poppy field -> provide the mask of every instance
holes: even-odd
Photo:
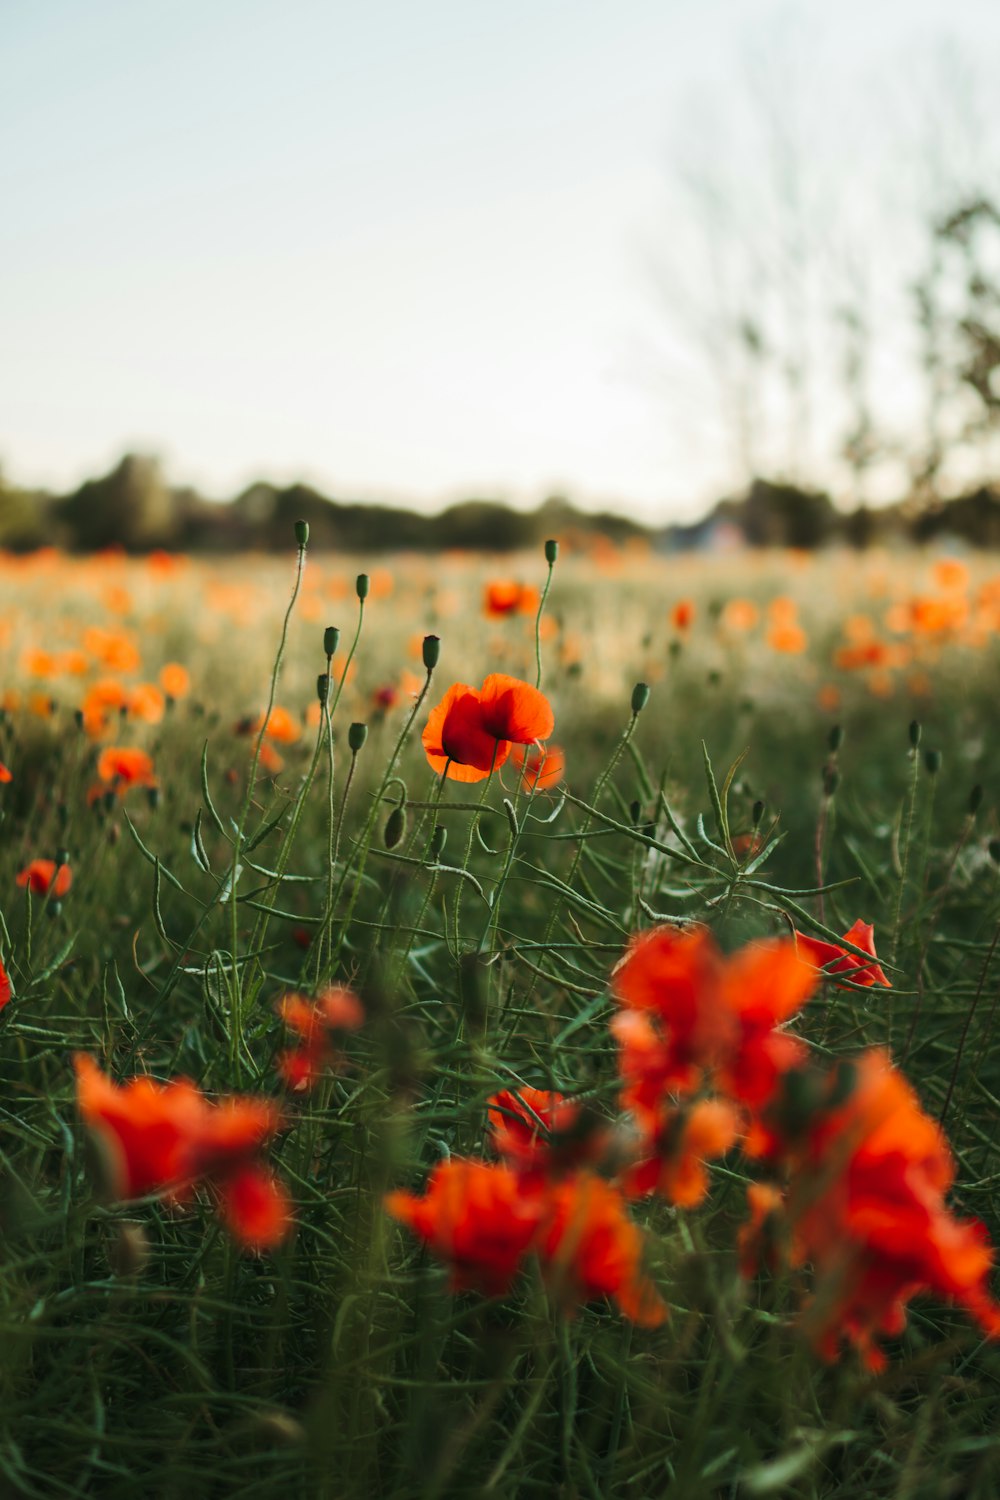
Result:
[[[301,523],[282,557],[0,555],[0,1390],[0,1495],[48,1497],[614,1497],[987,1500],[1000,1490],[1000,1159],[1000,725],[1000,558],[925,552],[680,556],[552,539],[538,556],[354,559],[312,554]]]

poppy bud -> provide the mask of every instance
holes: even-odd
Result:
[[[300,550],[304,550],[308,544],[310,527],[308,522],[304,520],[296,520],[294,527],[295,539]]]
[[[631,697],[631,710],[634,715],[638,715],[644,708],[648,702],[650,694],[650,690],[647,684],[643,682],[639,682],[634,686]]]
[[[60,916],[63,908],[63,904],[61,900],[52,900],[49,904],[47,909],[49,918],[54,920]]]
[[[440,653],[440,638],[432,633],[423,637],[422,652],[422,658],[426,671],[431,672],[437,666]]]
[[[401,804],[393,809],[386,822],[383,838],[385,847],[390,850],[400,843],[405,835],[407,818],[405,807]]]
[[[367,574],[362,573],[357,575],[356,584],[356,589],[358,600],[363,600],[368,596],[370,585],[370,580]]]
[[[926,771],[932,776],[937,774],[940,770],[942,762],[942,756],[940,751],[932,749],[925,750],[924,760]]]
[[[354,722],[349,726],[348,737],[349,747],[354,754],[358,753],[365,744],[368,733],[367,724],[362,722]]]
[[[828,737],[829,750],[836,755],[842,745],[844,737],[844,732],[841,724],[837,724],[831,727]]]
[[[65,831],[69,823],[69,810],[66,802],[60,801],[57,805],[57,812],[60,828]]]
[[[444,850],[447,839],[447,830],[443,825],[437,824],[434,828],[430,842],[430,853],[431,857],[435,862],[439,860]]]
[[[57,867],[67,866],[70,861],[70,856],[68,850],[63,847],[57,849],[55,858]]]
[[[832,798],[835,794],[840,784],[841,778],[839,770],[835,767],[829,765],[823,768],[823,787],[824,795],[828,798]]]
[[[995,864],[1000,865],[1000,839],[992,839],[988,846],[988,852]]]
[[[909,729],[909,738],[911,747],[915,750],[919,746],[921,738],[922,730],[920,723],[915,719],[910,722]]]
[[[640,801],[636,799],[631,802],[629,809],[630,818],[633,825],[638,826],[641,816],[642,810]]]
[[[335,626],[327,626],[324,631],[323,640],[324,653],[330,659],[336,652],[339,644],[340,632],[339,628]]]
[[[321,706],[325,705],[328,699],[329,687],[329,675],[325,673],[318,675],[316,682],[317,694],[318,700]]]
[[[759,799],[754,802],[752,810],[752,824],[755,829],[759,826],[763,816],[765,803]]]
[[[557,539],[547,539],[544,544],[544,553],[546,561],[550,567],[554,565],[557,559],[559,550],[559,543]]]
[[[974,818],[977,814],[982,803],[983,797],[983,789],[980,784],[976,784],[972,789],[969,799],[969,815]]]

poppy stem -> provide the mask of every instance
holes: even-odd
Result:
[[[536,688],[540,690],[542,679],[541,646],[541,622],[552,580],[556,555],[547,548],[548,571],[545,584],[540,599],[535,621]]]

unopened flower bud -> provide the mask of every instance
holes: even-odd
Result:
[[[634,715],[638,715],[644,708],[648,702],[650,694],[650,690],[648,686],[645,682],[639,682],[634,686],[631,697],[631,710]]]
[[[637,799],[631,802],[629,809],[630,818],[633,825],[637,826],[640,820],[642,813],[641,802]]]
[[[328,673],[318,674],[316,682],[317,697],[320,705],[324,706],[328,700],[330,680]]]
[[[557,559],[559,551],[559,543],[557,539],[547,539],[544,544],[544,553],[546,561],[550,566],[554,565]]]
[[[909,738],[911,746],[914,750],[919,746],[921,738],[922,730],[920,723],[915,719],[910,722],[909,729]]]
[[[942,756],[940,751],[933,749],[929,749],[925,751],[924,758],[925,767],[929,775],[935,776],[940,770],[942,762]]]
[[[56,852],[55,860],[57,867],[62,867],[68,865],[70,861],[69,851],[64,847],[59,847]]]
[[[763,816],[765,803],[759,799],[754,802],[752,810],[752,824],[755,829],[759,826]]]
[[[839,724],[832,726],[829,732],[828,739],[829,748],[832,753],[836,754],[843,744],[844,734],[843,727]]]
[[[384,846],[390,850],[400,843],[405,835],[407,819],[405,806],[401,804],[393,809],[386,822],[383,838]]]
[[[824,795],[828,798],[832,798],[839,787],[841,779],[840,772],[836,767],[829,765],[823,768],[823,787]]]
[[[50,902],[47,909],[49,918],[54,920],[61,915],[63,908],[63,902],[57,899]]]
[[[356,584],[356,589],[358,600],[364,600],[368,595],[370,587],[370,582],[369,575],[362,573],[357,575]]]
[[[340,631],[338,627],[330,625],[325,628],[323,638],[323,643],[324,653],[328,658],[332,658],[335,654],[339,645]]]
[[[349,726],[348,737],[349,747],[354,754],[358,753],[363,747],[366,741],[368,733],[368,727],[366,723],[360,722],[354,722]]]
[[[440,638],[432,633],[423,637],[422,650],[422,658],[425,669],[430,672],[437,666],[440,654]]]
[[[439,860],[444,850],[447,839],[447,830],[443,825],[437,824],[434,828],[430,842],[430,853],[431,857],[435,862]]]
[[[310,528],[307,521],[300,519],[295,522],[294,530],[296,542],[300,550],[304,550],[308,544]]]

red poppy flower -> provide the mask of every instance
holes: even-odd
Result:
[[[484,594],[484,610],[487,615],[493,617],[502,617],[514,613],[536,613],[540,597],[538,591],[533,586],[524,585],[512,580],[498,580],[487,584]]]
[[[266,1100],[234,1098],[213,1106],[188,1079],[162,1084],[141,1076],[120,1087],[102,1073],[90,1057],[79,1053],[75,1058],[78,1103],[82,1117],[100,1151],[108,1191],[114,1199],[127,1200],[158,1191],[176,1204],[185,1201],[200,1181],[214,1191],[230,1229],[241,1242],[256,1249],[276,1244],[286,1235],[290,1220],[287,1194],[275,1176],[258,1161],[261,1150],[277,1129],[281,1119],[275,1107]]]
[[[73,877],[72,872],[68,865],[57,866],[54,860],[36,858],[16,876],[16,885],[30,888],[32,894],[41,895],[52,894],[55,899],[60,899],[69,891]]]
[[[625,1316],[641,1327],[657,1327],[665,1321],[668,1311],[654,1285],[642,1269],[644,1239],[638,1227],[630,1218],[621,1192],[594,1174],[580,1173],[553,1186],[538,1246],[543,1275],[566,1312],[572,1312],[576,1305],[604,1295],[613,1299]]]
[[[496,673],[485,678],[480,694],[481,721],[486,732],[499,741],[510,741],[526,744],[547,740],[554,729],[554,714],[548,701],[540,690],[521,680],[505,674]]]
[[[625,1190],[629,1196],[641,1196],[655,1191],[675,1206],[690,1208],[702,1202],[710,1188],[706,1162],[723,1156],[734,1144],[739,1134],[739,1116],[732,1104],[719,1099],[703,1099],[686,1110],[669,1110],[659,1121],[648,1143],[650,1154],[626,1174]]]
[[[838,945],[807,936],[795,930],[795,937],[803,957],[829,975],[841,973],[852,983],[870,987],[876,985],[891,987],[891,982],[877,962],[866,964],[863,959]],[[873,925],[858,919],[844,935],[844,940],[877,958],[875,950]],[[850,986],[841,984],[840,989]]]
[[[12,773],[4,763],[0,762],[0,784],[10,783],[12,780]]]
[[[143,750],[130,747],[108,747],[101,752],[97,766],[98,774],[102,782],[116,785],[121,793],[133,786],[148,787],[156,785],[152,758]]]
[[[484,728],[479,692],[467,684],[455,683],[448,690],[441,702],[432,710],[422,736],[422,740],[429,763],[436,772],[446,772],[450,779],[468,783],[482,780],[505,762],[510,753],[510,744],[497,739]]]
[[[297,1046],[280,1054],[276,1064],[278,1071],[292,1089],[299,1091],[313,1087],[327,1067],[334,1068],[340,1065],[343,1056],[336,1044],[337,1034],[357,1029],[364,1023],[364,1012],[360,1000],[349,990],[337,987],[328,989],[313,1002],[297,994],[286,995],[279,1003],[279,1013],[287,1026],[297,1034],[300,1040]]]
[[[9,977],[4,967],[2,960],[0,960],[0,1011],[10,1002],[12,995],[12,989]]]
[[[513,757],[522,767],[521,784],[527,792],[550,789],[558,784],[563,778],[565,767],[565,754],[561,748],[555,745],[539,750],[529,750],[521,746],[515,746]]]
[[[543,1194],[527,1188],[519,1174],[504,1165],[492,1165],[480,1161],[454,1159],[438,1164],[430,1174],[423,1197],[404,1191],[390,1193],[385,1200],[386,1210],[426,1242],[431,1250],[450,1266],[451,1284],[456,1290],[477,1289],[492,1297],[506,1291],[537,1236],[544,1204]]]
[[[578,1103],[567,1099],[557,1091],[545,1091],[523,1086],[515,1090],[503,1090],[488,1101],[488,1117],[494,1147],[506,1163],[522,1173],[553,1177],[575,1170],[585,1163],[594,1163],[607,1155],[607,1131],[597,1117]]]

